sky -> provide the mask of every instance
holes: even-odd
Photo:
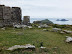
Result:
[[[13,6],[21,7],[22,11],[22,16],[31,16],[33,18],[72,18],[72,0],[0,0],[0,4],[4,4],[4,5],[12,7],[12,6],[15,7]]]

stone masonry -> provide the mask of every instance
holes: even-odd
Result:
[[[12,17],[13,23],[17,23],[15,24],[20,23],[21,23],[21,17],[22,13],[21,15],[21,9],[18,7],[12,7]]]
[[[28,25],[30,22],[30,16],[24,16],[23,20],[23,24]]]
[[[3,20],[4,18],[4,26],[12,25],[11,20],[11,15],[12,17],[11,12],[11,7],[4,7],[4,13],[3,18],[4,16]]]
[[[22,13],[21,15],[21,9],[18,7],[8,7],[4,5],[0,5],[0,27],[5,26],[9,26],[14,24],[12,23],[17,24],[21,23],[21,17]]]
[[[3,15],[4,8],[4,5],[0,5],[0,27],[3,27],[3,22],[4,18],[3,20],[4,16],[3,17],[4,13]]]

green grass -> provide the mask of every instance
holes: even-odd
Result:
[[[34,52],[33,53],[38,53],[37,54],[39,53],[40,54],[39,51],[39,47],[41,42],[43,42],[43,44],[46,48],[47,46],[48,52],[46,53],[52,54],[56,53],[57,54],[71,54],[72,52],[72,43],[68,44],[70,43],[65,43],[65,36],[69,34],[60,34],[55,32],[45,31],[41,30],[43,29],[18,29],[8,28],[5,30],[1,30],[0,28],[0,48],[4,49],[2,50],[7,49],[9,47],[16,45],[22,45],[29,44],[33,44],[37,47],[35,48],[38,48],[38,51]],[[4,54],[7,54],[5,53],[9,54],[7,53],[9,52],[4,52]],[[54,47],[57,47],[57,49],[54,49]],[[30,54],[33,54],[31,53],[33,52],[30,52]],[[1,53],[3,54],[3,51]],[[20,53],[20,52],[19,51],[19,53]],[[25,52],[24,51],[24,53],[25,53]],[[26,53],[27,53],[27,52],[26,51]],[[42,51],[42,53],[43,53],[43,52]]]

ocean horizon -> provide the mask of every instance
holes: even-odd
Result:
[[[51,21],[55,24],[65,25],[63,24],[68,25],[72,25],[72,18],[30,18],[30,22],[33,23],[33,21],[38,21],[42,20],[47,19]],[[58,19],[65,19],[69,21],[55,21]]]

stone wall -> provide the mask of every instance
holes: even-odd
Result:
[[[21,13],[21,9],[18,7],[8,7],[4,5],[0,5],[0,27],[5,26],[9,26],[14,24],[12,23],[16,24],[21,23],[21,18],[22,14]]]
[[[3,27],[4,23],[3,22],[4,18],[3,20],[4,17],[3,14],[4,16],[3,11],[4,13],[4,8],[5,6],[4,5],[0,5],[0,27]]]
[[[10,25],[12,25],[11,20],[11,15],[12,17],[11,12],[11,7],[5,7],[4,10],[4,16],[3,14],[4,18],[4,24],[5,26]]]
[[[22,13],[21,15],[21,9],[18,7],[12,7],[12,17],[13,23],[17,23],[15,24],[20,23],[21,23],[21,17]]]
[[[23,24],[28,25],[30,22],[30,16],[24,16],[23,20]]]

